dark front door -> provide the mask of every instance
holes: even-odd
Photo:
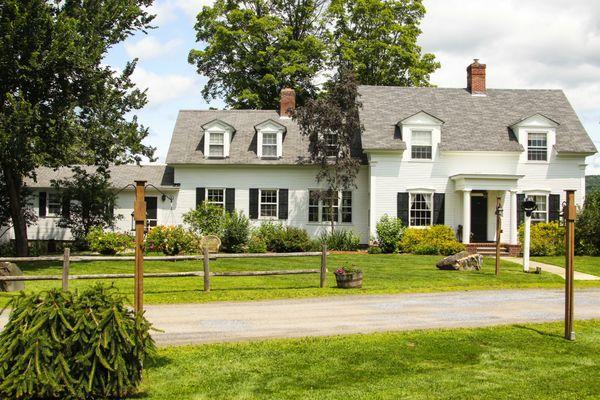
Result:
[[[471,241],[474,242],[487,242],[487,196],[483,193],[472,193],[471,200],[471,234],[472,232]]]

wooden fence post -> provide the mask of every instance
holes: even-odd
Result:
[[[209,254],[208,247],[204,245],[203,250],[203,259],[204,281],[204,292],[210,292],[210,279],[209,258]]]
[[[63,263],[62,276],[62,288],[63,292],[68,290],[69,283],[69,279],[70,257],[70,248],[66,247],[64,249]]]
[[[321,258],[320,282],[320,287],[322,288],[326,286],[327,272],[327,245],[323,243]]]

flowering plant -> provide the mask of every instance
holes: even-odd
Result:
[[[197,240],[194,234],[180,226],[156,226],[151,229],[146,236],[145,248],[149,251],[155,251],[162,252],[167,255],[176,255],[182,253],[190,253],[194,251]]]
[[[347,275],[360,273],[363,271],[353,266],[344,266],[338,268],[334,271],[335,275]]]

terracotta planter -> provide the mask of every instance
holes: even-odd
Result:
[[[362,288],[363,275],[361,271],[357,273],[345,274],[341,275],[339,274],[335,274],[336,278],[337,286],[339,288]]]

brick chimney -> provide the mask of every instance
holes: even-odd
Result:
[[[291,118],[295,110],[296,104],[296,94],[294,89],[289,88],[285,88],[281,90],[280,97],[280,117],[284,117]]]
[[[473,95],[479,94],[484,96],[486,92],[486,64],[479,64],[479,59],[474,59],[474,62],[467,67],[467,88],[471,93]]]

